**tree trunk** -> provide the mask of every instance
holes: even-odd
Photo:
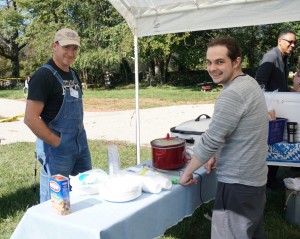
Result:
[[[15,32],[11,38],[10,40],[11,50],[11,54],[12,72],[12,77],[15,78],[19,78],[20,76],[20,72],[19,55],[19,48],[17,44],[16,45],[16,40],[18,37],[18,31],[15,31]],[[16,86],[17,82],[16,80],[12,80],[11,82],[11,86],[13,87]]]
[[[20,76],[20,71],[19,58],[17,53],[12,59],[12,77],[17,78],[21,77]]]
[[[129,74],[130,76],[132,72],[127,60],[124,58],[122,58],[120,68],[120,72],[123,77],[124,75],[125,80],[125,84],[128,84],[130,79],[129,78]]]
[[[165,60],[164,65],[163,78],[165,83],[167,84],[168,82],[168,67],[170,62],[171,56],[173,54],[169,54]]]
[[[160,59],[154,59],[154,62],[155,66],[154,64],[155,76],[155,80],[161,84],[162,84],[166,83],[164,81],[163,75],[164,69],[164,61]]]
[[[157,82],[155,82],[155,65],[153,60],[151,60],[148,65],[147,79],[149,80],[149,85],[152,86],[156,86]]]

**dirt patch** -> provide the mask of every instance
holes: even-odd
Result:
[[[135,99],[117,99],[97,98],[91,98],[87,99],[83,99],[84,109],[84,111],[91,112],[107,112],[136,109],[135,108]],[[140,98],[139,101],[139,108],[142,109],[159,107],[175,105],[183,105],[204,104],[208,104],[215,103],[212,101],[179,101],[173,102],[175,101],[169,101],[158,99],[154,99],[146,98],[148,99]]]
[[[84,111],[89,112],[109,112],[127,110],[131,110],[135,109],[135,99],[126,99],[108,98],[83,98]],[[139,109],[143,109],[168,106],[177,105],[184,105],[205,104],[212,104],[216,103],[213,100],[209,101],[169,101],[160,99],[146,98],[139,98]],[[17,100],[26,102],[26,99],[19,99]]]

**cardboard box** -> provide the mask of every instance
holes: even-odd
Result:
[[[69,180],[67,177],[57,174],[59,175],[55,175],[51,176],[49,181],[50,187],[51,203],[54,210],[54,211],[60,215],[67,215],[71,213],[70,204],[70,195],[69,190],[70,192]]]

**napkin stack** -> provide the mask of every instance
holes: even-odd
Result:
[[[155,193],[159,193],[164,189],[169,191],[172,187],[172,183],[170,179],[164,175],[158,172],[153,171],[149,169],[140,168],[134,167],[132,167],[123,172],[126,174],[131,174],[138,175],[141,180],[142,184],[142,189],[144,192]]]

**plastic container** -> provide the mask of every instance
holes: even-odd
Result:
[[[278,118],[286,118],[291,122],[297,122],[299,127],[300,123],[300,114],[296,112],[298,111],[296,110],[300,108],[300,96],[299,92],[264,92],[266,99],[268,99],[270,107],[271,108],[275,110],[276,116]],[[300,142],[300,129],[298,129],[295,138],[296,142]],[[283,140],[287,140],[287,130],[284,130],[284,133]]]
[[[109,145],[108,148],[108,166],[109,176],[112,177],[119,176],[120,172],[120,160],[117,146],[115,145]]]
[[[276,118],[276,120],[273,120],[269,121],[269,129],[268,140],[268,144],[272,144],[277,143],[283,141],[283,138],[285,126],[287,119],[288,118]]]
[[[294,224],[300,226],[300,191],[295,191],[288,189],[286,189],[286,213],[285,217],[287,222],[291,224]]]
[[[72,187],[72,191],[74,194],[81,195],[89,195],[98,194],[99,192],[99,185],[100,183],[108,178],[108,174],[104,171],[101,169],[92,169],[85,172],[79,174],[75,176],[70,175],[70,184]]]

